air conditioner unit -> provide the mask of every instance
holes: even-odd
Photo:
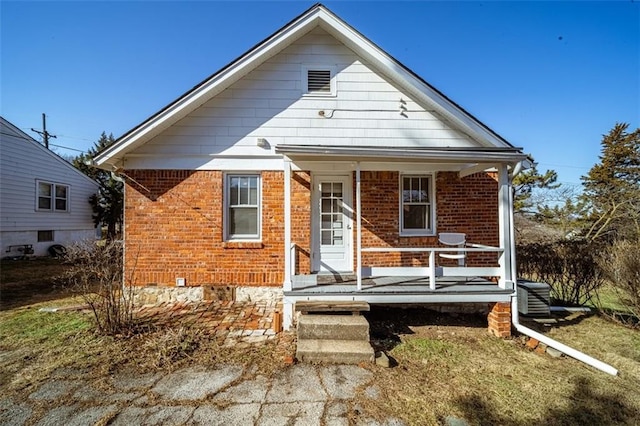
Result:
[[[526,316],[545,317],[550,316],[550,285],[544,283],[534,282],[522,280],[518,280],[517,285],[518,309],[519,313]]]

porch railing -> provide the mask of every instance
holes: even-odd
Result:
[[[440,267],[436,265],[436,253],[456,253],[493,252],[502,255],[504,249],[497,247],[475,244],[468,244],[467,247],[374,247],[362,248],[362,252],[366,252],[373,253],[377,252],[400,253],[429,253],[429,261],[428,265],[420,267],[387,267],[365,266],[361,267],[361,273],[363,278],[367,278],[377,276],[427,276],[429,279],[429,285],[431,290],[436,290],[436,276],[456,276],[461,277],[484,276],[492,276],[504,278],[505,272],[503,266],[495,267],[476,267],[458,266],[454,267],[444,266]]]

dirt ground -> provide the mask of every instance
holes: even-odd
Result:
[[[0,310],[7,310],[35,303],[44,302],[72,295],[73,291],[64,280],[64,274],[68,267],[60,260],[47,257],[26,260],[0,260]]]

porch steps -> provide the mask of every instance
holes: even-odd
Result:
[[[374,362],[374,352],[369,342],[369,324],[364,316],[356,315],[341,315],[317,313],[302,313],[299,317],[297,327],[297,348],[296,357],[301,362],[347,364],[357,364],[361,362]]]
[[[374,352],[369,342],[350,340],[320,340],[315,339],[311,340],[298,341],[296,358],[302,362],[340,364],[358,364],[362,362],[374,362]]]
[[[300,316],[297,327],[297,333],[298,341],[303,340],[332,340],[369,341],[369,324],[364,316],[330,315],[303,315]]]

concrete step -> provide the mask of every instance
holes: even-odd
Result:
[[[298,340],[296,358],[301,362],[343,364],[357,364],[363,362],[374,362],[374,351],[368,341],[344,340],[322,340],[312,339],[310,340]]]
[[[303,314],[298,318],[297,332],[298,340],[317,339],[352,340],[369,341],[369,324],[363,316],[357,315],[332,315],[310,314]]]

